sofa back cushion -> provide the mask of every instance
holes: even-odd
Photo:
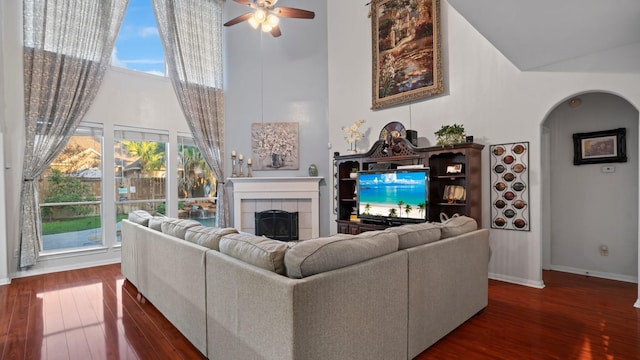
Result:
[[[266,237],[243,233],[224,235],[220,240],[219,245],[220,252],[258,267],[283,275],[287,272],[285,270],[284,259],[285,253],[289,247],[287,243],[280,241],[267,238]]]
[[[128,215],[128,220],[137,224],[145,226],[148,226],[149,221],[152,217],[153,216],[146,211],[144,210],[136,210],[131,212]]]
[[[148,227],[151,229],[158,231],[162,231],[161,225],[168,218],[164,216],[153,216],[150,220],[149,218]]]
[[[233,228],[221,228],[201,226],[195,226],[187,229],[185,236],[185,240],[211,249],[219,251],[219,243],[221,238],[225,235],[237,233],[239,232]]]
[[[194,220],[184,219],[166,218],[161,225],[161,229],[163,233],[182,239],[185,239],[185,235],[187,230],[192,227],[201,225],[200,223]]]
[[[284,260],[288,278],[301,278],[328,271],[341,268],[394,252],[398,250],[398,236],[394,233],[382,231],[370,231],[357,235],[339,234],[334,236],[301,241],[286,252]]]
[[[404,249],[430,243],[441,239],[441,230],[440,226],[430,223],[422,223],[420,224],[411,224],[387,228],[385,231],[397,234],[399,241],[399,249]]]
[[[446,221],[441,223],[440,225],[442,233],[442,239],[444,239],[456,236],[476,230],[477,230],[477,223],[475,219],[465,216],[455,216]]]

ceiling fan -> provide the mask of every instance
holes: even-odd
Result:
[[[273,37],[278,37],[282,35],[279,26],[279,17],[288,18],[311,19],[315,18],[315,13],[311,11],[287,7],[275,7],[278,0],[233,0],[237,3],[251,7],[255,11],[244,14],[230,20],[223,25],[226,26],[231,26],[241,22],[246,21],[256,30],[260,25],[262,31],[271,33]]]

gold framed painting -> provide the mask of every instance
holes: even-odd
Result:
[[[443,85],[440,32],[440,0],[373,0],[371,4],[372,8],[372,98],[372,109],[380,109],[432,96],[443,92]]]

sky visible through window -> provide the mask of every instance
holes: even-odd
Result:
[[[120,67],[157,75],[164,76],[164,62],[163,51],[157,25],[150,0],[130,0],[118,35],[112,55],[112,65]]]

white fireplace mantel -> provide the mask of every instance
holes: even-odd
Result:
[[[226,179],[233,184],[234,208],[234,215],[233,219],[234,227],[238,229],[242,229],[242,223],[241,205],[243,200],[270,199],[311,199],[312,238],[319,237],[319,184],[323,177],[235,177]]]

